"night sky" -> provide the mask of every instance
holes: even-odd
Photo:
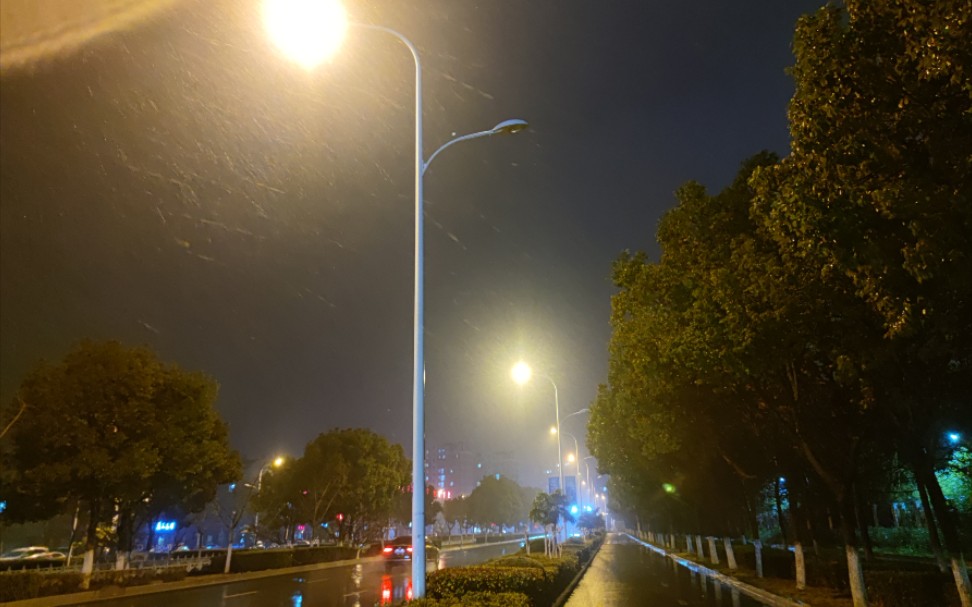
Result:
[[[369,427],[410,450],[412,350],[413,68],[407,49],[389,35],[353,29],[332,61],[309,72],[281,57],[264,34],[258,1],[182,0],[72,50],[26,64],[6,66],[0,78],[0,321],[0,396],[6,406],[26,372],[40,358],[58,360],[81,338],[111,339],[152,346],[163,359],[210,373],[222,384],[218,407],[230,425],[232,443],[251,461],[281,452],[299,455],[308,440],[332,427]],[[556,462],[552,389],[544,382],[522,389],[511,382],[508,369],[521,356],[558,383],[562,416],[590,405],[598,384],[606,381],[612,261],[625,248],[659,254],[654,235],[659,217],[675,203],[673,191],[690,178],[716,191],[728,184],[743,159],[763,149],[787,153],[786,105],[794,86],[784,70],[794,62],[790,48],[796,18],[823,5],[820,1],[571,2],[546,0],[386,0],[346,4],[351,18],[397,29],[417,44],[424,64],[425,145],[428,154],[454,134],[484,130],[509,117],[529,120],[528,132],[459,144],[438,157],[426,175],[426,397],[428,445],[461,441],[473,452],[514,450],[522,483],[542,486],[543,470]],[[564,421],[564,429],[583,439],[585,415]]]

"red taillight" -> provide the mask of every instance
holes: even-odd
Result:
[[[383,552],[386,553],[390,553],[394,550],[393,549],[391,546],[387,546],[383,548]]]
[[[408,546],[407,549],[407,550],[410,554],[413,550],[411,546]]]

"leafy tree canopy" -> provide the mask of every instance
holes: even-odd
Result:
[[[25,378],[11,407],[25,406],[23,414],[11,431],[9,452],[5,453],[5,468],[11,477],[3,484],[11,489],[10,507],[4,516],[16,521],[41,520],[69,504],[80,502],[89,514],[88,546],[93,546],[97,525],[113,521],[116,506],[130,533],[133,521],[167,510],[198,512],[215,496],[217,486],[239,478],[241,465],[238,453],[229,446],[226,426],[214,408],[218,389],[216,382],[202,373],[185,371],[176,365],[163,363],[147,347],[127,347],[115,341],[82,341],[59,363],[40,362]]]

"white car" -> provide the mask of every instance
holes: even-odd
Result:
[[[17,562],[27,560],[34,560],[40,558],[50,553],[50,549],[45,546],[31,546],[27,547],[18,548],[0,555],[0,562]]]

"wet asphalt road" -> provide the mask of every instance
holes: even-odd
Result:
[[[110,607],[368,607],[397,604],[411,595],[411,564],[398,564],[389,566],[382,562],[367,562],[347,566],[203,587],[109,600],[86,604]],[[429,562],[428,569],[473,564],[520,550],[519,543],[514,543],[443,552],[438,562]]]
[[[714,582],[679,565],[672,560],[646,549],[622,534],[611,534],[567,602],[566,607],[752,607],[762,604],[730,588]]]

